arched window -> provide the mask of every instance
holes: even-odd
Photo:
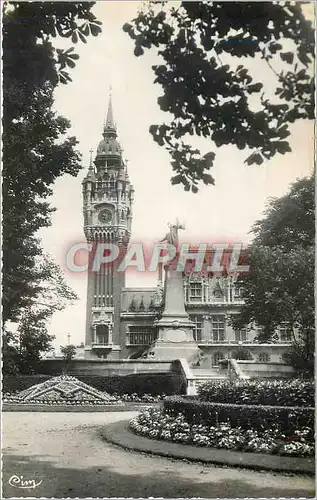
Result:
[[[261,362],[265,363],[270,361],[270,357],[268,353],[264,352],[262,353],[260,353],[258,357],[259,362]]]
[[[214,366],[218,366],[219,365],[219,361],[225,358],[224,357],[224,356],[222,352],[216,352],[213,357],[213,362]]]

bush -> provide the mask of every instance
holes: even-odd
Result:
[[[173,373],[143,373],[139,374],[133,374],[122,376],[117,375],[109,376],[81,375],[74,375],[79,380],[101,391],[107,392],[111,394],[115,393],[119,395],[128,394],[133,394],[141,396],[145,394],[156,396],[162,394],[170,395],[177,394],[181,394],[183,389],[183,381],[180,375]],[[12,393],[26,389],[32,386],[43,382],[53,377],[45,375],[15,376],[8,375],[3,377],[3,393]]]
[[[235,404],[265,405],[276,406],[296,406],[315,407],[315,386],[313,381],[304,381],[296,379],[294,380],[247,380],[232,382],[228,381],[218,382],[209,382],[201,385],[199,389],[199,395],[202,400],[211,402]]]
[[[182,379],[180,375],[172,373],[141,373],[139,374],[131,374],[123,376],[116,375],[110,376],[102,376],[84,375],[76,376],[77,378],[99,390],[108,392],[111,394],[115,393],[120,395],[125,394],[136,394],[140,396],[146,394],[154,396],[161,394],[172,395],[182,393]]]
[[[231,426],[262,431],[271,427],[278,426],[281,431],[292,434],[298,429],[302,427],[309,427],[314,428],[314,408],[275,406],[247,405],[241,405],[217,403],[202,401],[192,398],[187,398],[179,396],[172,396],[164,399],[163,403],[165,411],[170,415],[175,417],[181,413],[189,424],[201,424],[211,426],[216,426],[221,422],[225,423],[229,422]]]
[[[2,393],[11,393],[19,392],[28,388],[34,385],[36,385],[46,381],[53,377],[46,375],[4,375],[2,382]]]

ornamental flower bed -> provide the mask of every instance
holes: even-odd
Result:
[[[114,396],[99,391],[72,376],[66,375],[62,375],[50,379],[42,383],[30,387],[9,398],[4,399],[5,403],[12,403],[20,405],[78,405],[114,405],[118,404],[118,400]]]
[[[165,394],[154,396],[147,394],[140,395],[136,393],[130,394],[126,394],[120,395],[116,393],[111,394],[119,399],[123,402],[145,403],[158,403],[162,401],[166,396]]]
[[[308,380],[290,379],[292,380],[240,380],[233,382],[228,381],[208,382],[201,385],[199,389],[199,398],[205,401],[222,403],[258,405],[281,406],[294,406],[315,407],[315,386],[314,381]]]
[[[87,405],[88,406],[108,405],[110,404],[100,401],[91,401],[83,399],[75,399],[71,401],[63,401],[51,399],[50,401],[46,400],[40,400],[42,399],[37,400],[21,401],[20,399],[12,397],[13,398],[4,397],[3,400],[4,403],[12,404],[25,405],[23,406],[32,405],[61,406]],[[111,402],[112,405],[121,402],[117,401],[115,402]]]
[[[2,400],[4,403],[15,404],[38,404],[59,405],[63,404],[72,405],[81,405],[85,404],[93,406],[103,404],[102,402],[92,402],[88,400],[79,400],[75,399],[71,402],[63,402],[55,400],[49,401],[40,400],[25,402],[20,399],[18,395],[18,391],[10,393],[5,393]],[[113,392],[112,396],[117,403],[123,403],[128,402],[144,404],[156,404],[162,401],[165,397],[167,396],[163,394],[159,396],[152,396],[148,394],[145,394],[141,396],[137,394],[126,394],[120,395]]]
[[[180,443],[239,451],[274,454],[301,457],[314,455],[314,435],[312,427],[304,427],[297,429],[291,434],[282,433],[278,425],[262,431],[251,429],[244,429],[240,427],[233,427],[228,423],[223,422],[215,426],[211,426],[200,424],[189,424],[181,413],[174,417],[159,409],[152,408],[144,411],[130,421],[129,427],[135,433],[149,438],[169,441]]]

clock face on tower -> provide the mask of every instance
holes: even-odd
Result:
[[[112,215],[111,211],[107,209],[104,209],[100,211],[98,215],[98,218],[101,223],[110,223],[112,220]]]

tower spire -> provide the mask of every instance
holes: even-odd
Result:
[[[93,170],[93,149],[90,149],[89,151],[90,155],[89,170]]]
[[[112,102],[112,89],[110,86],[109,99],[107,114],[106,121],[104,127],[104,132],[116,132],[116,127],[114,119],[113,107]]]

